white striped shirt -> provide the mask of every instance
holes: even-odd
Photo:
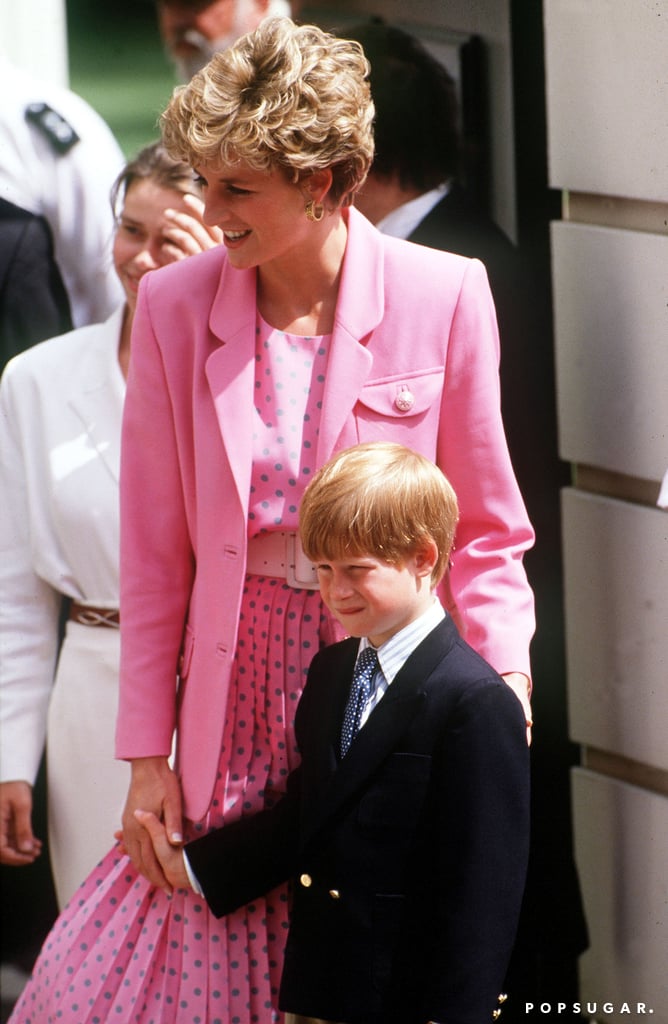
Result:
[[[362,715],[360,728],[366,722],[371,712],[378,704],[409,657],[426,636],[445,618],[446,614],[438,598],[434,597],[433,603],[421,616],[399,631],[377,649],[377,654],[380,667],[373,676],[371,694]],[[358,656],[366,648],[372,646],[368,638],[364,637],[360,641]]]

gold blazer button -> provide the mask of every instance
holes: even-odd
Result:
[[[331,889],[330,891],[329,889],[329,895],[333,900],[337,900],[341,898],[341,895],[339,890],[335,889]]]
[[[312,885],[312,877],[306,873],[301,874],[299,879],[300,883],[303,887],[308,888]]]

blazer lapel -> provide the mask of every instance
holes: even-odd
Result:
[[[252,462],[252,426],[255,364],[256,288],[256,274],[254,270],[236,271],[225,262],[211,311],[209,325],[211,330],[222,342],[206,360],[205,371],[213,401],[221,435],[242,508],[247,510]]]
[[[121,373],[117,360],[117,354],[123,315],[123,306],[103,324],[88,329],[96,334],[91,339],[67,400],[70,407],[81,422],[92,448],[115,481],[119,481],[121,436],[119,428],[124,397]]]
[[[312,794],[305,811],[302,828],[302,839],[304,843],[355,794],[397,745],[426,700],[426,688],[429,677],[457,637],[456,627],[449,617],[433,630],[410,656],[371,715],[367,723],[355,738],[348,752],[318,790]],[[340,697],[338,707],[330,706],[330,719],[334,719],[335,725],[330,732],[329,764],[336,755],[343,712]],[[349,679],[344,690],[347,696],[349,688]]]
[[[370,335],[382,320],[384,309],[384,273],[383,242],[381,234],[354,207],[344,211],[348,224],[348,236],[332,336],[323,397],[323,404],[317,448],[317,465],[323,465],[334,452],[337,441],[359,393],[371,371],[373,360],[367,346]],[[359,287],[362,279],[365,283],[364,288]]]
[[[389,692],[371,714],[374,720],[372,729],[368,730],[366,724],[355,739],[349,750],[319,791],[313,793],[305,812],[302,824],[302,842],[306,843],[363,785],[397,744],[426,697],[422,691],[393,697],[393,712],[389,714],[386,702],[389,698]],[[338,755],[339,729],[328,750],[331,764]],[[396,679],[390,689],[396,684]]]
[[[355,209],[345,211],[349,229],[326,376],[316,456],[318,465],[322,465],[331,455],[360,390],[370,373],[373,360],[366,346],[370,335],[382,319],[384,308],[384,255],[382,235]],[[224,263],[209,322],[210,329],[222,343],[207,359],[206,372],[222,437],[243,509],[247,506],[252,459],[252,431],[248,429],[253,413],[255,341],[256,270],[239,271]],[[362,275],[367,283],[360,289]]]

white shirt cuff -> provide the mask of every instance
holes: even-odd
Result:
[[[186,851],[182,850],[183,855],[184,865],[190,885],[194,892],[201,897],[204,897],[204,892],[190,864]]]

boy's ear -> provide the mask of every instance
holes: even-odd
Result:
[[[416,568],[419,576],[424,576],[431,575],[438,560],[439,554],[438,548],[435,542],[432,538],[427,538],[415,552],[414,557]]]

